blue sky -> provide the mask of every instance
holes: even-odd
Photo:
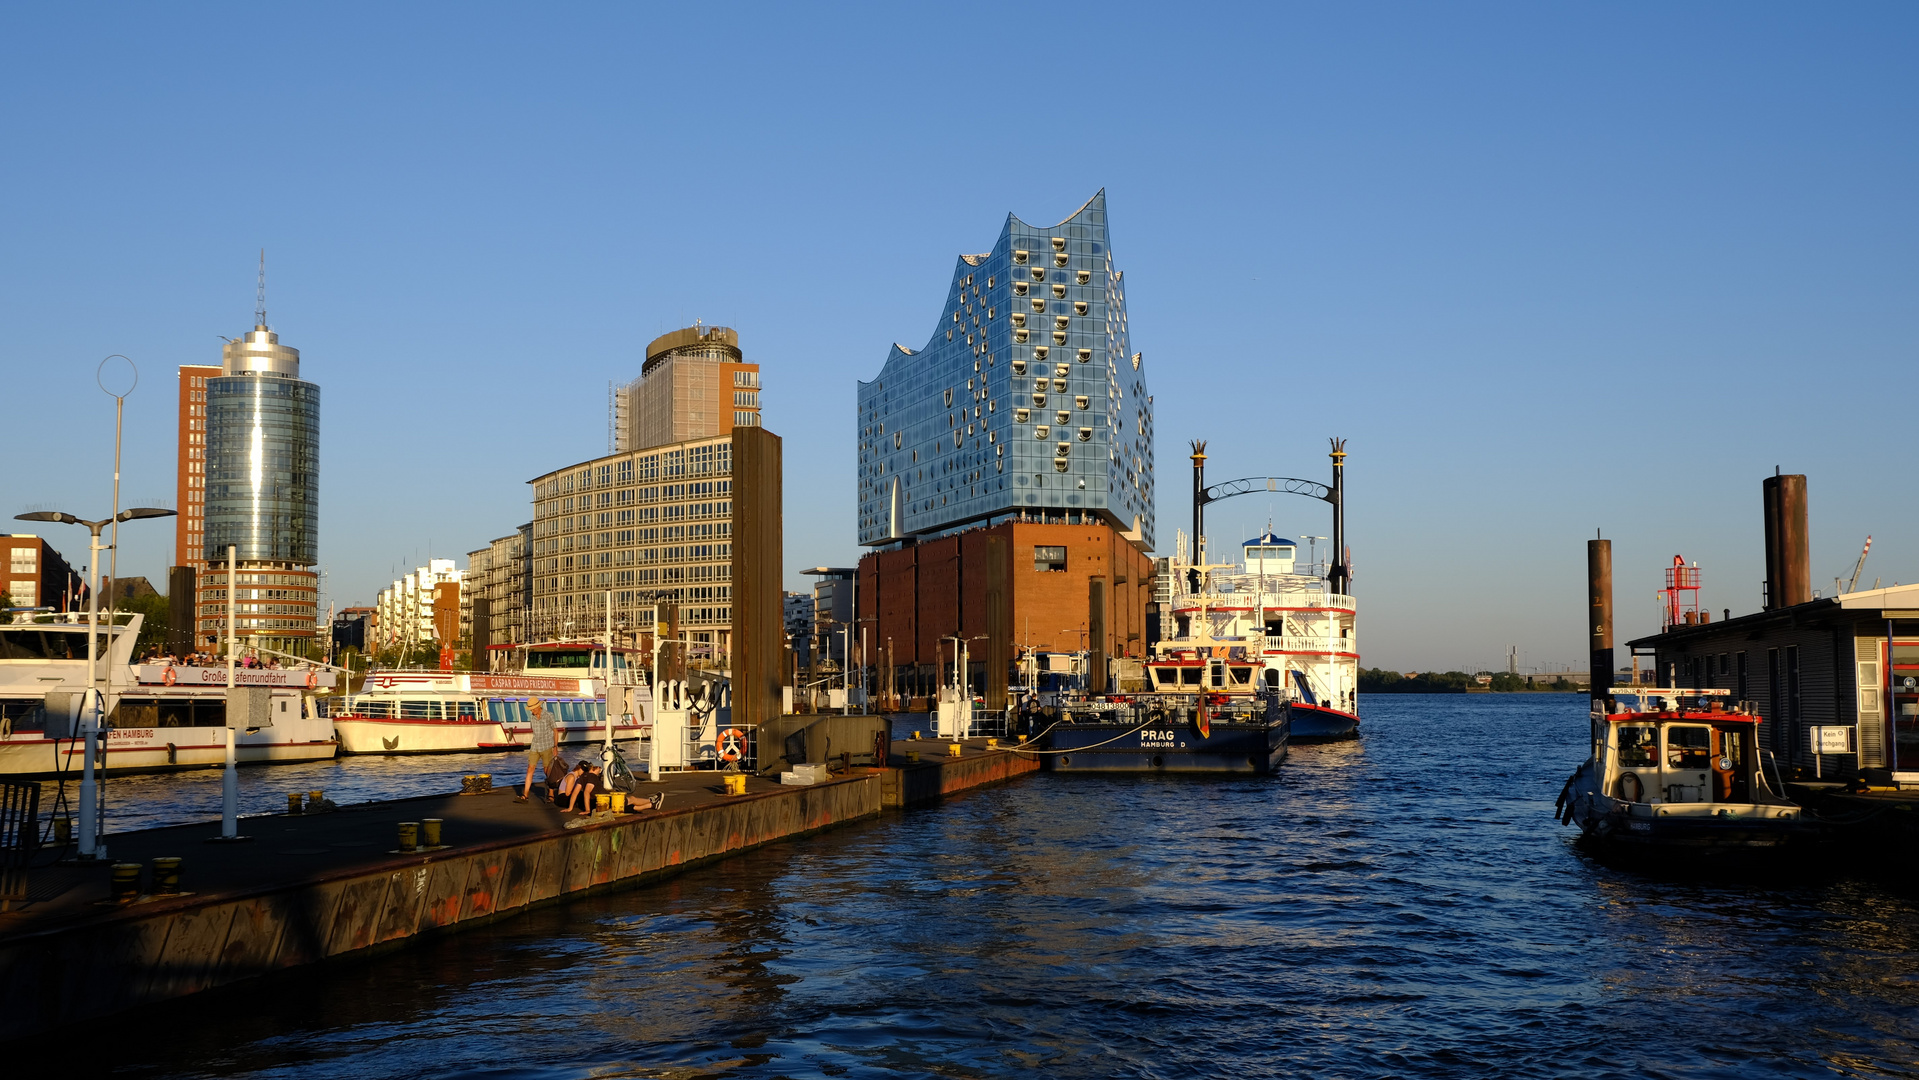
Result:
[[[173,500],[175,367],[217,361],[219,340],[250,325],[256,250],[268,249],[270,320],[324,390],[322,548],[332,599],[355,603],[428,555],[462,554],[528,518],[527,478],[604,451],[606,383],[633,377],[648,339],[696,319],[733,326],[765,372],[766,425],[787,438],[787,568],[854,559],[854,381],[877,372],[890,343],[925,344],[958,252],[987,250],[1007,213],[1051,223],[1105,187],[1133,332],[1157,400],[1161,548],[1189,515],[1185,440],[1210,440],[1210,475],[1324,476],[1326,437],[1349,438],[1350,525],[1366,663],[1409,669],[1498,664],[1514,644],[1528,666],[1580,661],[1584,540],[1598,527],[1615,539],[1622,632],[1652,630],[1659,571],[1676,552],[1702,564],[1709,606],[1755,609],[1763,571],[1758,483],[1776,467],[1809,474],[1815,584],[1827,590],[1874,534],[1865,580],[1919,581],[1919,513],[1913,495],[1919,287],[1919,10],[1907,5],[1742,5],[880,6],[584,6],[14,7],[0,17],[0,418],[0,509],[105,507],[110,496],[112,409],[92,374],[107,353],[133,356],[144,380],[128,404],[123,503]],[[1320,503],[1247,498],[1215,506],[1212,533],[1328,533]],[[127,527],[121,571],[159,577],[172,549],[168,527]]]

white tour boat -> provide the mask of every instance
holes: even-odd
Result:
[[[1171,629],[1147,667],[1150,691],[1193,692],[1201,683],[1203,667],[1214,658],[1228,661],[1226,678],[1255,680],[1287,705],[1291,742],[1327,741],[1358,736],[1357,689],[1359,662],[1356,639],[1356,602],[1352,596],[1333,592],[1325,575],[1297,572],[1297,544],[1270,531],[1242,544],[1243,563],[1196,567],[1188,561],[1183,533],[1169,564]],[[1198,588],[1191,586],[1195,575],[1203,580]]]
[[[419,670],[376,670],[367,675],[361,691],[333,704],[333,722],[344,754],[401,754],[488,751],[528,746],[533,728],[528,701],[537,697],[553,716],[559,745],[582,745],[603,742],[607,732],[609,688],[613,693],[612,734],[616,741],[640,740],[650,731],[651,702],[643,680],[626,662],[624,652],[614,649],[612,678],[607,679],[606,649],[589,644],[551,643],[527,646],[522,672],[506,674]]]
[[[106,726],[96,752],[96,768],[108,773],[148,772],[224,766],[226,727],[235,726],[236,761],[240,764],[276,764],[328,759],[337,753],[333,727],[317,706],[317,695],[335,685],[333,672],[302,668],[237,669],[234,689],[229,692],[227,668],[130,663],[144,616],[100,616],[101,644],[97,664],[106,712]],[[0,777],[55,777],[82,772],[86,757],[80,722],[88,691],[87,626],[84,615],[62,614],[57,621],[42,617],[0,625]]]

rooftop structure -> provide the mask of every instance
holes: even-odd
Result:
[[[640,377],[613,392],[611,451],[617,453],[724,435],[737,426],[760,426],[759,365],[745,362],[736,330],[697,325],[661,336],[648,345]]]
[[[1146,388],[1142,356],[1130,348],[1122,274],[1113,264],[1103,190],[1067,219],[1051,227],[1029,225],[1011,214],[989,253],[959,256],[933,337],[918,351],[894,344],[876,378],[858,386],[858,539],[862,545],[882,547],[1015,519],[1109,525],[1150,550],[1154,532],[1152,400]]]

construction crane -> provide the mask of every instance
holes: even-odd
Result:
[[[1866,538],[1865,543],[1856,565],[1850,581],[1845,591],[1849,593],[1853,592],[1859,578],[1871,546],[1872,539],[1870,535]]]

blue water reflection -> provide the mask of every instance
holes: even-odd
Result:
[[[1650,880],[1590,863],[1551,818],[1560,782],[1583,752],[1584,699],[1544,696],[1367,699],[1364,743],[1299,748],[1278,778],[1222,781],[1044,776],[732,859],[664,883],[537,912],[365,963],[336,967],[116,1023],[109,1064],[124,1076],[468,1077],[921,1076],[1329,1076],[1536,1077],[1913,1075],[1919,1037],[1919,978],[1913,897],[1862,879],[1723,885]]]

